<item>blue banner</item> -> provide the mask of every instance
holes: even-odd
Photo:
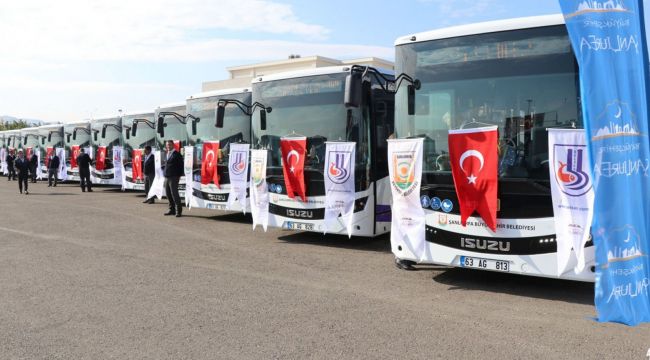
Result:
[[[648,236],[650,221],[650,147],[648,135],[647,57],[642,0],[560,0],[571,42],[579,64],[582,108],[594,180],[595,198],[592,232],[596,255],[595,303],[599,321],[611,321],[632,325],[650,321],[650,299],[648,295],[650,283],[648,254],[650,250]]]

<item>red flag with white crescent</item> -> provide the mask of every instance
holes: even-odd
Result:
[[[32,155],[33,149],[32,147],[27,147],[26,150],[26,159],[29,160],[30,160]]]
[[[306,152],[306,137],[294,138],[281,138],[281,149],[284,180],[289,198],[294,198],[297,194],[305,203],[306,199],[306,188],[304,180],[304,163]]]
[[[173,140],[174,149],[180,153],[181,147],[181,142],[178,140]]]
[[[97,152],[95,165],[95,169],[99,171],[105,170],[106,162],[105,164],[106,156],[106,146],[98,146],[97,148]]]
[[[213,142],[203,142],[203,150],[201,172],[201,183],[205,185],[209,184],[210,182],[214,182],[218,189],[220,188],[218,172],[218,166],[217,168],[219,149],[219,141]]]
[[[49,169],[49,161],[52,156],[54,152],[54,148],[52,147],[47,147],[46,150],[45,166]]]
[[[448,136],[450,160],[453,178],[460,207],[462,225],[466,226],[467,218],[476,211],[492,231],[496,231],[497,193],[498,178],[497,126],[456,130],[450,130]]]
[[[132,177],[134,181],[137,180],[142,180],[143,178],[142,163],[142,149],[133,149],[132,152]]]
[[[70,160],[71,168],[76,168],[78,167],[77,162],[77,157],[79,156],[80,152],[80,146],[78,145],[72,145],[71,148],[71,156]]]

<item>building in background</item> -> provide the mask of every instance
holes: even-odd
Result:
[[[340,60],[319,56],[314,56],[302,57],[299,55],[290,55],[288,59],[279,61],[271,61],[254,64],[237,66],[226,68],[230,75],[229,79],[217,81],[212,81],[204,82],[202,86],[202,91],[207,91],[250,87],[253,79],[257,77],[291,71],[332,66],[351,65],[353,64],[364,65],[390,70],[394,70],[394,63],[390,61],[374,57],[369,57],[346,60]]]

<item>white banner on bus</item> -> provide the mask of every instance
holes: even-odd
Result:
[[[228,201],[228,207],[230,208],[235,201],[238,200],[244,213],[246,212],[246,192],[248,185],[248,160],[250,144],[231,144],[230,145],[229,163],[228,167],[230,180],[230,191]]]
[[[112,157],[113,155],[114,178],[115,184],[121,185],[123,191],[125,189],[126,179],[126,175],[123,162],[122,153],[122,147],[114,146],[113,151]]]
[[[325,166],[324,170],[325,200],[324,229],[324,233],[326,233],[329,225],[341,215],[341,219],[348,233],[349,238],[352,234],[352,227],[354,211],[355,195],[355,142],[326,142]]]
[[[56,148],[56,155],[58,156],[59,160],[58,179],[61,181],[66,181],[67,179],[67,171],[66,156],[66,152],[64,148]]]
[[[389,178],[392,195],[392,218],[391,241],[393,250],[402,244],[421,260],[425,258],[426,241],[425,236],[425,215],[420,202],[420,193],[422,170],[422,160],[423,138],[415,139],[388,139]]]
[[[0,151],[0,170],[4,176],[8,174],[8,167],[6,161],[7,152],[5,148],[1,148]]]
[[[267,230],[269,213],[269,198],[266,177],[267,154],[267,150],[251,150],[250,163],[251,163],[250,186],[250,202],[253,221],[253,229],[255,229],[258,224],[261,224],[265,232]]]
[[[38,180],[40,180],[44,177],[41,160],[41,152],[39,148],[35,148],[34,150],[37,157],[36,176]]]
[[[557,264],[558,276],[565,272],[570,260],[572,248],[577,259],[577,264],[574,270],[578,273],[583,272],[585,265],[584,247],[589,237],[593,214],[594,193],[592,184],[590,164],[586,142],[586,137],[584,129],[548,129],[549,165],[551,189],[556,233],[557,253]]]
[[[185,195],[185,201],[186,207],[191,209],[192,205],[193,195],[193,168],[194,146],[184,146],[184,170],[186,186]]]
[[[152,152],[154,153],[155,174],[154,179],[147,195],[147,199],[154,198],[152,197],[157,197],[159,200],[162,199],[164,192],[164,174],[161,165],[161,151],[156,150]]]

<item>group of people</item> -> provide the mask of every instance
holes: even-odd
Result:
[[[10,150],[5,159],[7,165],[8,181],[17,180],[19,184],[19,193],[27,195],[29,194],[28,187],[28,182],[36,183],[38,171],[39,161],[38,156],[33,152],[28,160],[23,150],[19,149],[16,156],[14,150]],[[58,175],[60,164],[60,158],[53,152],[49,157],[47,162],[48,182],[48,187],[57,186],[58,180]]]
[[[170,140],[165,143],[167,154],[164,169],[164,175],[165,179],[164,186],[169,203],[169,211],[163,215],[181,217],[183,204],[182,204],[178,188],[180,179],[184,174],[184,160],[182,156],[174,147],[174,142]],[[20,193],[28,194],[28,181],[36,182],[38,162],[38,157],[33,153],[30,159],[26,159],[23,150],[19,149],[16,157],[11,149],[5,159],[8,170],[8,180],[18,180]],[[81,192],[93,192],[90,177],[90,168],[92,160],[82,147],[76,160],[79,171]],[[155,162],[151,147],[145,147],[144,170],[145,193],[149,194],[155,175]],[[53,151],[48,160],[48,186],[56,186],[58,181],[58,173],[61,159]],[[145,203],[154,204],[154,198],[144,200]]]

